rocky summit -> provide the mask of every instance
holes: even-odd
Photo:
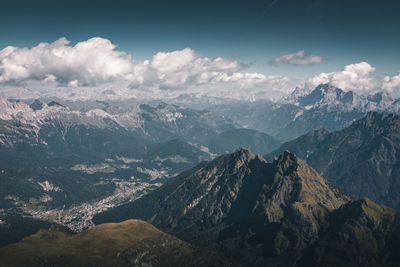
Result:
[[[361,251],[361,255],[372,253],[370,257],[360,257],[351,262],[359,266],[368,266],[370,258],[374,258],[374,263],[396,262],[394,250],[397,239],[390,241],[392,231],[397,231],[399,224],[397,219],[398,215],[395,211],[366,199],[355,201],[332,186],[312,168],[294,154],[286,151],[270,163],[246,149],[239,149],[233,153],[221,156],[209,163],[204,163],[182,174],[151,193],[132,203],[101,213],[94,218],[94,222],[122,221],[129,218],[141,218],[151,223],[157,227],[182,239],[204,247],[215,249],[245,265],[258,266],[303,266],[317,265],[323,262],[340,262],[341,258],[333,252],[333,248],[340,252],[344,249],[351,256],[353,251]],[[341,242],[331,243],[331,238],[344,237],[350,232],[358,236],[359,242],[345,244],[352,249],[340,247]],[[395,242],[389,247],[377,245],[375,251],[361,244],[366,240],[374,240],[378,242]],[[382,252],[389,256],[381,258]],[[329,253],[322,252],[325,248]]]

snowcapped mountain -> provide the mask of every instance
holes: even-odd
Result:
[[[134,106],[127,110],[115,110],[111,112],[97,108],[86,111],[73,110],[54,101],[47,104],[38,100],[28,103],[20,101],[9,101],[0,97],[0,187],[5,190],[0,191],[0,208],[27,213],[42,218],[49,216],[46,212],[52,209],[70,208],[83,203],[97,201],[101,202],[84,208],[91,215],[107,206],[128,201],[158,186],[168,178],[205,160],[211,159],[212,155],[188,143],[198,144],[200,137],[214,136],[223,131],[235,128],[235,124],[229,120],[206,111],[196,111],[162,103],[156,107],[146,105]],[[77,229],[90,225],[90,215],[73,214],[68,213],[60,217],[59,222]]]
[[[157,142],[162,142],[177,138],[182,138],[194,142],[198,141],[212,135],[215,135],[227,130],[231,130],[239,127],[239,125],[226,118],[212,113],[208,111],[198,111],[167,104],[162,102],[156,108],[149,105],[135,105],[127,110],[111,110],[112,106],[102,109],[97,108],[85,111],[72,110],[58,103],[53,101],[48,105],[37,100],[29,104],[19,101],[12,102],[0,97],[0,120],[10,128],[14,125],[19,124],[14,130],[30,129],[37,135],[42,126],[53,124],[54,127],[59,127],[63,135],[67,134],[71,127],[78,125],[84,126],[90,128],[119,128],[130,132],[134,132],[144,138]],[[4,131],[0,136],[0,142],[11,144]],[[40,136],[36,136],[36,141],[39,142]]]
[[[281,141],[288,141],[298,137],[310,131],[323,128],[330,130],[338,130],[346,127],[356,120],[360,119],[368,113],[366,112],[375,111],[386,113],[396,113],[400,112],[400,99],[396,99],[386,91],[378,92],[371,95],[360,95],[351,91],[346,92],[339,88],[326,84],[321,84],[312,90],[305,88],[295,88],[291,95],[282,101],[273,103],[268,101],[229,103],[217,105],[209,108],[214,112],[225,116],[242,125],[246,128],[255,129],[268,134]]]
[[[360,95],[352,91],[348,91],[346,92],[339,88],[326,84],[321,84],[311,91],[305,88],[296,88],[286,100],[287,103],[291,103],[305,108],[306,109],[326,107],[329,109],[341,109],[345,111],[357,110],[365,112],[374,111],[399,111],[394,97],[386,91],[378,92],[371,95]]]

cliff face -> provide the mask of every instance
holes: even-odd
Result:
[[[400,262],[400,258],[398,254],[400,246],[400,213],[385,206],[379,205],[368,199],[364,198],[356,201],[351,201],[332,213],[328,222],[328,226],[314,245],[303,252],[303,258],[297,265],[312,266],[397,266]]]

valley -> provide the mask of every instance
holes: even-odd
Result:
[[[130,202],[134,201],[144,195],[162,185],[162,183],[134,182],[119,181],[116,179],[112,179],[116,186],[116,190],[109,196],[100,200],[91,202],[83,203],[78,206],[73,206],[66,209],[45,209],[32,203],[25,203],[21,202],[17,199],[14,199],[14,205],[18,207],[22,215],[25,214],[37,219],[54,222],[67,227],[73,231],[79,232],[88,228],[94,225],[92,221],[93,216],[108,209]]]

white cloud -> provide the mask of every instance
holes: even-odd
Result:
[[[0,86],[23,84],[30,84],[34,88],[39,88],[48,95],[53,90],[55,94],[78,96],[82,98],[89,97],[112,97],[101,93],[108,87],[119,88],[113,97],[161,98],[173,97],[183,93],[193,93],[214,96],[247,99],[276,99],[286,95],[297,86],[304,86],[308,88],[313,88],[322,83],[328,83],[346,90],[352,90],[362,94],[382,89],[393,93],[400,94],[400,73],[396,76],[387,76],[382,79],[374,75],[375,68],[366,62],[347,65],[343,70],[337,72],[323,73],[303,80],[277,75],[266,75],[259,73],[250,73],[245,71],[246,66],[236,60],[219,57],[210,58],[199,55],[194,50],[187,48],[177,51],[156,53],[151,59],[140,62],[134,62],[129,54],[116,50],[116,46],[106,39],[100,38],[93,38],[73,45],[64,37],[52,43],[42,43],[32,48],[21,48],[10,46],[0,50]],[[321,62],[322,58],[318,56],[308,55],[304,50],[299,52],[282,56],[274,60],[276,64],[289,64],[302,65]]]
[[[65,38],[61,38],[52,43],[42,43],[32,48],[21,48],[9,46],[0,51],[0,83],[17,83],[32,80],[39,80],[45,82],[57,82],[58,84],[89,85],[95,85],[99,83],[122,79],[126,79],[131,74],[133,66],[131,58],[127,53],[115,50],[116,46],[112,44],[109,40],[101,38],[92,38],[86,41],[77,43],[75,46],[70,46],[69,41]]]
[[[322,62],[323,58],[320,56],[313,55],[309,55],[303,50],[302,50],[292,54],[286,54],[278,57],[272,60],[271,63],[275,65],[287,64],[294,65],[307,65],[316,64]]]
[[[225,82],[238,81],[246,79],[258,79],[257,74],[237,73],[243,69],[243,65],[236,61],[219,57],[213,58],[202,57],[198,55],[192,49],[186,48],[182,50],[170,52],[159,52],[151,59],[135,65],[132,80],[132,88],[144,88],[155,87],[159,89],[165,89],[176,90],[190,86],[197,86],[201,84],[213,82]]]
[[[268,76],[258,73],[244,73],[245,65],[235,60],[219,57],[213,58],[203,57],[190,48],[169,52],[160,52],[156,54],[149,60],[135,63],[129,54],[116,50],[116,46],[106,39],[96,37],[72,46],[66,38],[61,38],[52,43],[41,43],[32,48],[22,48],[10,46],[0,50],[0,84],[18,84],[25,83],[37,85],[41,84],[43,88],[69,87],[73,88],[82,87],[96,87],[101,88],[108,84],[128,84],[135,91],[141,91],[145,94],[151,94],[155,92],[166,95],[175,93],[170,92],[202,91],[225,95],[240,95],[248,97],[250,91],[255,92],[265,91],[263,95],[274,94],[278,90],[277,86],[291,86],[287,77],[277,76]],[[170,93],[159,93],[166,90]]]
[[[370,92],[379,88],[379,82],[377,78],[371,75],[376,69],[366,62],[359,62],[361,63],[352,64],[345,66],[343,70],[338,72],[325,73],[321,73],[317,75],[306,80],[305,86],[309,88],[314,88],[320,84],[324,84],[328,83],[332,85],[340,88],[347,91],[351,90],[360,93],[366,93]]]

